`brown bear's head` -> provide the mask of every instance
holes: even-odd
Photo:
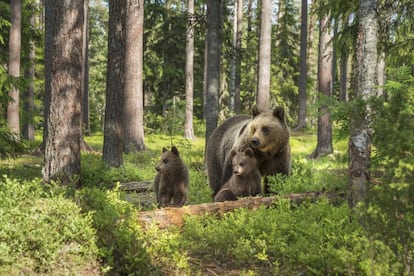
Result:
[[[274,154],[284,148],[289,142],[289,131],[287,126],[285,113],[283,107],[277,107],[272,111],[261,111],[255,105],[252,109],[252,119],[248,126],[248,137],[250,145],[253,149],[259,150],[260,152]]]
[[[157,171],[162,173],[167,171],[174,167],[174,165],[175,167],[177,162],[180,162],[179,153],[176,147],[174,146],[173,146],[170,151],[164,147],[163,146],[162,153],[159,163],[154,167]]]
[[[233,150],[231,151],[232,161],[233,170],[233,174],[238,175],[244,175],[249,174],[251,170],[256,169],[256,160],[252,149],[248,148],[247,150],[241,152]]]

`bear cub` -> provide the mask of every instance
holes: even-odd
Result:
[[[168,207],[166,206],[180,207],[184,205],[186,201],[189,179],[188,169],[187,168],[180,157],[177,149],[174,145],[169,152],[164,146],[160,160],[155,167],[157,174],[154,180],[154,189],[157,201],[159,207]]]
[[[228,180],[214,197],[214,201],[217,202],[232,200],[237,200],[238,197],[255,196],[261,193],[261,176],[256,164],[257,162],[254,156],[254,153],[252,149],[249,148],[243,152],[237,152],[233,149],[231,152],[233,173],[229,180]]]

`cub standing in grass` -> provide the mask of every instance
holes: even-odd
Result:
[[[257,162],[254,156],[253,150],[249,148],[243,152],[237,152],[234,150],[231,151],[232,161],[233,174],[227,182],[223,186],[219,191],[214,198],[214,201],[217,202],[229,200],[237,200],[238,197],[255,196],[261,193],[261,177],[260,172],[257,167]]]
[[[169,152],[166,148],[163,148],[163,153],[160,160],[156,166],[157,174],[154,180],[154,189],[158,205],[161,207],[173,206],[174,207],[182,207],[186,202],[189,178],[188,170],[179,155],[177,148],[174,145]]]

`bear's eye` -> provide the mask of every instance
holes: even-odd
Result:
[[[241,162],[240,161],[239,166],[243,167],[245,164],[245,162]]]
[[[165,158],[162,160],[164,164],[167,164],[168,163],[168,159],[166,158]]]
[[[266,136],[270,131],[268,127],[262,127],[262,131]]]

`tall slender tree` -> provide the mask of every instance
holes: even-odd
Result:
[[[184,137],[190,140],[194,140],[195,138],[193,126],[193,97],[194,63],[194,29],[195,25],[194,10],[194,0],[187,0],[187,22],[186,45],[186,69],[185,67],[186,77],[185,85],[186,91],[186,109],[185,116]]]
[[[348,145],[349,163],[349,196],[348,201],[350,206],[354,207],[357,203],[362,201],[366,198],[366,194],[370,177],[369,169],[371,153],[371,127],[370,110],[367,101],[369,98],[375,96],[377,92],[377,78],[376,74],[377,62],[378,21],[376,11],[376,0],[360,0],[360,5],[358,13],[359,20],[357,42],[357,64],[356,93],[357,99],[362,100],[367,106],[363,109],[358,109],[359,105],[354,105],[355,109],[352,113],[351,118],[351,132]]]
[[[124,63],[125,69],[125,87],[123,111],[123,126],[124,152],[140,151],[145,149],[143,119],[144,115],[143,107],[144,103],[143,94],[143,35],[144,13],[144,0],[126,0],[125,37],[125,59]]]
[[[221,45],[221,28],[222,6],[222,0],[208,0],[207,3],[207,38],[206,36],[207,44],[207,64],[206,93],[207,91],[206,100],[206,144],[209,137],[213,131],[217,126],[218,120],[218,102],[220,86],[220,67]]]
[[[35,139],[34,116],[35,106],[34,99],[34,95],[35,87],[34,89],[35,67],[35,52],[36,48],[34,39],[29,40],[29,51],[28,55],[29,55],[28,59],[30,64],[25,70],[25,78],[29,80],[29,84],[28,88],[24,91],[24,103],[23,108],[25,116],[24,117],[23,130],[22,134],[23,134],[24,139],[31,141]],[[37,13],[32,13],[30,20],[30,25],[32,29],[36,28],[36,21]]]
[[[11,23],[9,37],[9,66],[8,64],[9,75],[12,77],[20,77],[20,61],[21,39],[21,27],[22,5],[21,0],[10,0],[11,16]],[[7,110],[7,124],[11,131],[17,134],[20,134],[20,127],[19,104],[19,90],[16,86],[12,86],[9,92],[9,96],[11,100],[8,105]]]
[[[79,176],[81,171],[80,146],[82,137],[81,124],[81,89],[82,67],[82,51],[84,10],[83,1],[79,0],[69,1],[56,1],[45,1],[46,11],[46,34],[46,39],[52,39],[45,44],[51,47],[45,57],[45,65],[49,66],[46,83],[51,83],[46,85],[46,101],[47,107],[45,117],[45,147],[43,177],[46,182],[56,178],[65,184],[73,180],[73,177]],[[80,184],[79,178],[76,184]]]
[[[241,68],[241,51],[243,16],[243,0],[236,0],[235,5],[233,19],[233,39],[231,65],[230,71],[231,69],[230,92],[230,111],[236,114],[240,113],[241,104],[240,97]]]
[[[299,85],[298,83],[299,89],[299,94],[298,109],[299,107],[298,116],[298,124],[296,128],[298,130],[303,130],[306,126],[306,121],[307,107],[306,109],[307,95],[306,91],[307,85],[307,32],[308,32],[307,28],[308,24],[307,25],[308,17],[308,0],[301,0],[301,22],[300,45],[300,59],[299,57],[300,68]]]
[[[344,102],[348,100],[348,79],[349,79],[348,75],[349,53],[349,49],[346,45],[342,45],[340,49],[339,48],[340,54],[339,77],[340,87],[339,96],[339,100]],[[347,16],[343,23],[344,27],[344,29],[348,27],[349,27],[349,20]]]
[[[89,136],[90,132],[90,119],[89,96],[89,64],[88,60],[89,32],[88,13],[89,15],[89,0],[84,0],[84,14],[85,18],[83,28],[83,42],[82,47],[83,55],[82,78],[82,106],[81,104],[82,111],[83,133]]]
[[[318,115],[317,144],[316,148],[310,155],[311,158],[316,158],[333,152],[332,139],[332,125],[330,112],[328,108],[327,100],[331,97],[332,91],[332,53],[331,38],[332,40],[330,25],[329,15],[324,14],[322,17],[320,22],[318,63],[318,101],[319,99]]]
[[[123,145],[122,122],[123,114],[122,110],[124,98],[124,61],[125,57],[124,52],[125,38],[124,25],[123,21],[126,15],[126,7],[123,1],[109,0],[109,20],[108,24],[109,28],[108,37],[107,81],[106,84],[106,100],[104,126],[103,160],[107,166],[114,167],[120,167],[123,163]]]
[[[236,55],[236,61],[235,76],[234,105],[234,110],[235,114],[239,114],[241,110],[241,100],[240,96],[241,88],[241,73],[242,51],[242,42],[243,20],[243,2],[242,0],[238,0],[237,9],[237,25],[236,32],[237,30],[236,39],[235,49]]]
[[[262,0],[260,6],[260,28],[259,49],[259,53],[257,73],[257,86],[256,103],[259,109],[268,109],[270,106],[270,73],[271,51],[271,25],[272,5],[272,1]]]

